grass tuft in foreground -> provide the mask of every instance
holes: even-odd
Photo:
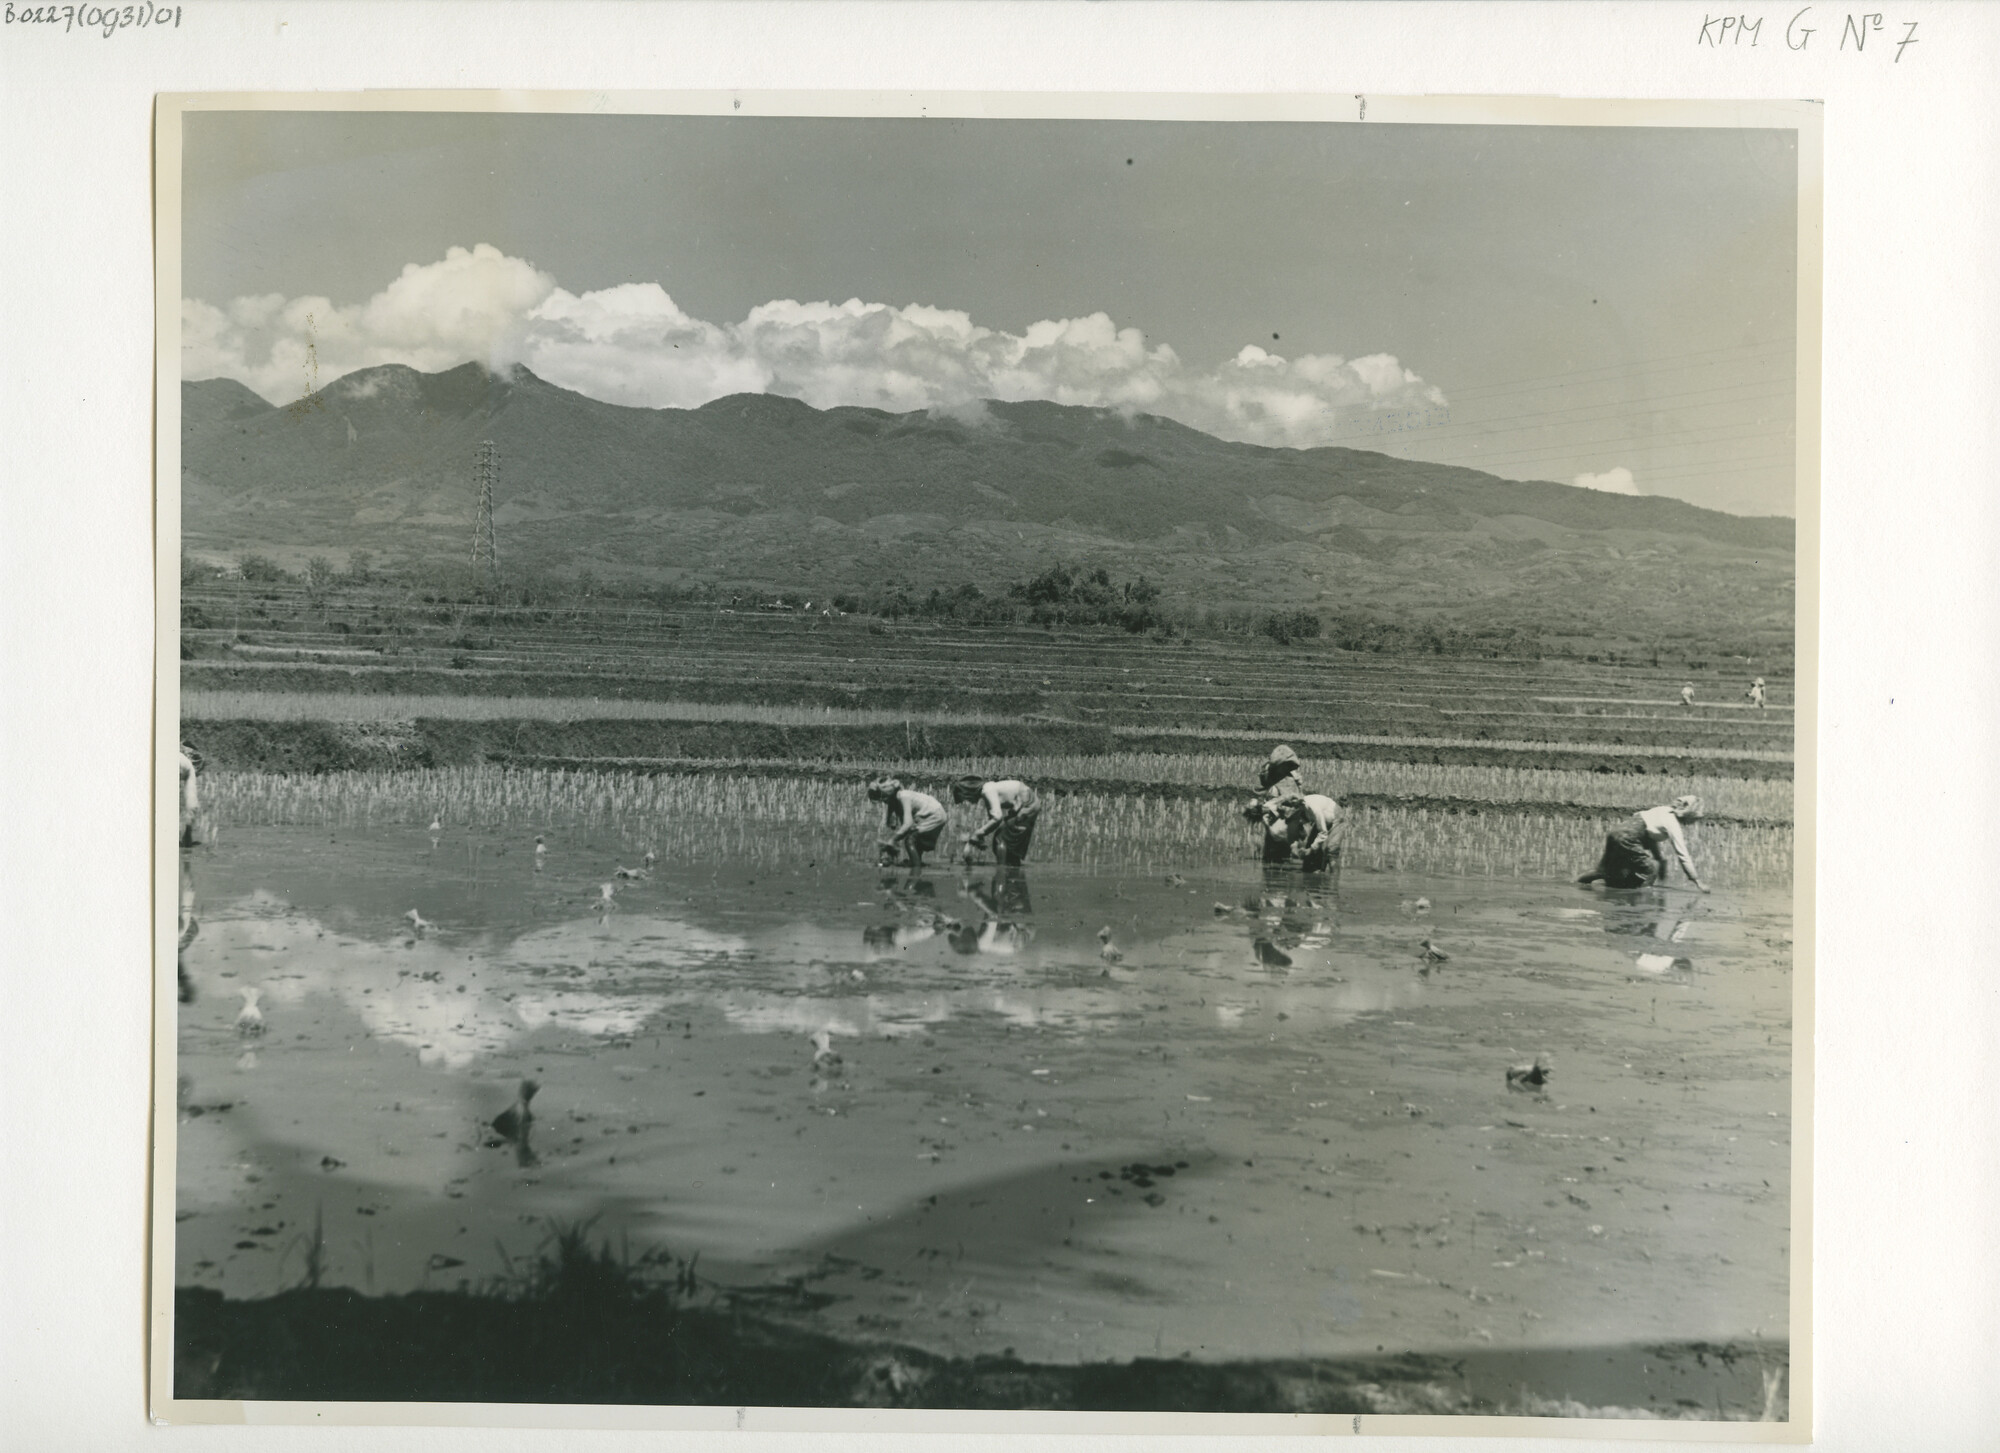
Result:
[[[592,1242],[586,1223],[554,1227],[532,1259],[487,1287],[372,1297],[347,1289],[303,1286],[265,1299],[231,1301],[211,1289],[182,1287],[175,1295],[174,1389],[181,1399],[563,1403],[736,1406],[831,1406],[1368,1414],[1487,1414],[1747,1420],[1783,1418],[1784,1348],[1761,1344],[1697,1345],[1549,1353],[1396,1354],[1377,1357],[1204,1363],[1186,1359],[1057,1365],[1022,1362],[1010,1355],[954,1359],[891,1344],[846,1341],[770,1315],[737,1311],[727,1290],[699,1283],[690,1264],[660,1253],[630,1259]]]

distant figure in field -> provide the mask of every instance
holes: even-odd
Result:
[[[1695,697],[1695,686],[1691,683],[1685,683],[1681,689],[1679,697],[1680,705],[1685,708],[1693,706]]]
[[[1675,798],[1670,805],[1644,809],[1607,836],[1599,864],[1576,880],[1581,884],[1601,883],[1616,889],[1640,888],[1663,883],[1669,870],[1663,846],[1670,845],[1689,881],[1702,893],[1710,891],[1698,875],[1681,828],[1683,823],[1699,819],[1704,814],[1700,797],[1688,795]]]
[[[1285,800],[1277,809],[1285,828],[1292,855],[1306,872],[1325,872],[1338,860],[1344,839],[1345,819],[1336,799],[1317,793]]]
[[[1766,690],[1764,678],[1758,677],[1753,682],[1746,694],[1746,698],[1750,701],[1752,705],[1761,710],[1766,708]]]
[[[906,787],[899,778],[891,776],[876,779],[867,785],[869,800],[886,804],[885,835],[881,842],[881,860],[883,867],[898,863],[913,868],[922,867],[923,854],[936,848],[948,819],[945,808],[934,796]]]
[[[1261,855],[1265,863],[1287,862],[1292,855],[1292,845],[1283,814],[1284,805],[1304,799],[1305,794],[1301,763],[1291,746],[1282,744],[1275,748],[1260,769],[1258,778],[1259,794],[1248,802],[1242,811],[1245,820],[1264,827]]]
[[[178,843],[181,848],[196,846],[200,839],[197,818],[199,808],[198,771],[191,749],[182,743],[178,752]]]
[[[964,841],[964,857],[969,863],[975,850],[990,845],[997,864],[1014,867],[1024,863],[1038,822],[1040,805],[1033,787],[1014,779],[987,781],[976,775],[957,778],[950,791],[956,804],[983,803],[985,819]]]

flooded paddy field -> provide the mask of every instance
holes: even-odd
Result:
[[[1780,881],[1608,894],[1558,880],[1428,872],[1421,840],[1380,871],[1355,854],[1339,879],[1266,869],[1231,850],[1080,861],[1050,832],[1029,867],[878,871],[847,835],[684,816],[667,831],[609,819],[545,831],[469,812],[432,832],[403,822],[233,825],[188,862],[200,929],[181,959],[176,1284],[254,1300],[309,1282],[378,1295],[494,1284],[576,1224],[624,1256],[690,1262],[702,1296],[849,1339],[1048,1364],[1189,1356],[1203,1362],[1446,1352],[1477,1359],[1768,1339],[1780,1361],[1788,1321],[1792,959],[1790,890]],[[1648,1353],[1637,1351],[1593,1401],[1643,1401]],[[494,1128],[526,1079],[538,1084],[524,1128]],[[655,842],[663,853],[648,877],[613,877]],[[1546,1083],[1509,1083],[1540,1056]]]

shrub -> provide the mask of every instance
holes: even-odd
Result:
[[[1266,615],[1259,624],[1259,631],[1283,646],[1297,640],[1318,639],[1323,633],[1323,623],[1317,614],[1307,609],[1289,612],[1277,612]]]
[[[335,570],[331,561],[323,555],[315,555],[308,560],[305,572],[305,581],[309,599],[315,605],[323,605],[335,578]]]

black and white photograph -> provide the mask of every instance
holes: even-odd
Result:
[[[154,1412],[196,1422],[231,1404],[950,1410],[1475,1419],[1485,1432],[1680,1420],[1774,1441],[1803,1437],[1807,1309],[1819,380],[1819,107],[1797,102],[1435,102],[1389,96],[910,99],[746,91],[640,99],[559,93],[166,95],[158,106],[160,430],[161,639],[160,851],[179,898],[162,922],[153,1169]]]

